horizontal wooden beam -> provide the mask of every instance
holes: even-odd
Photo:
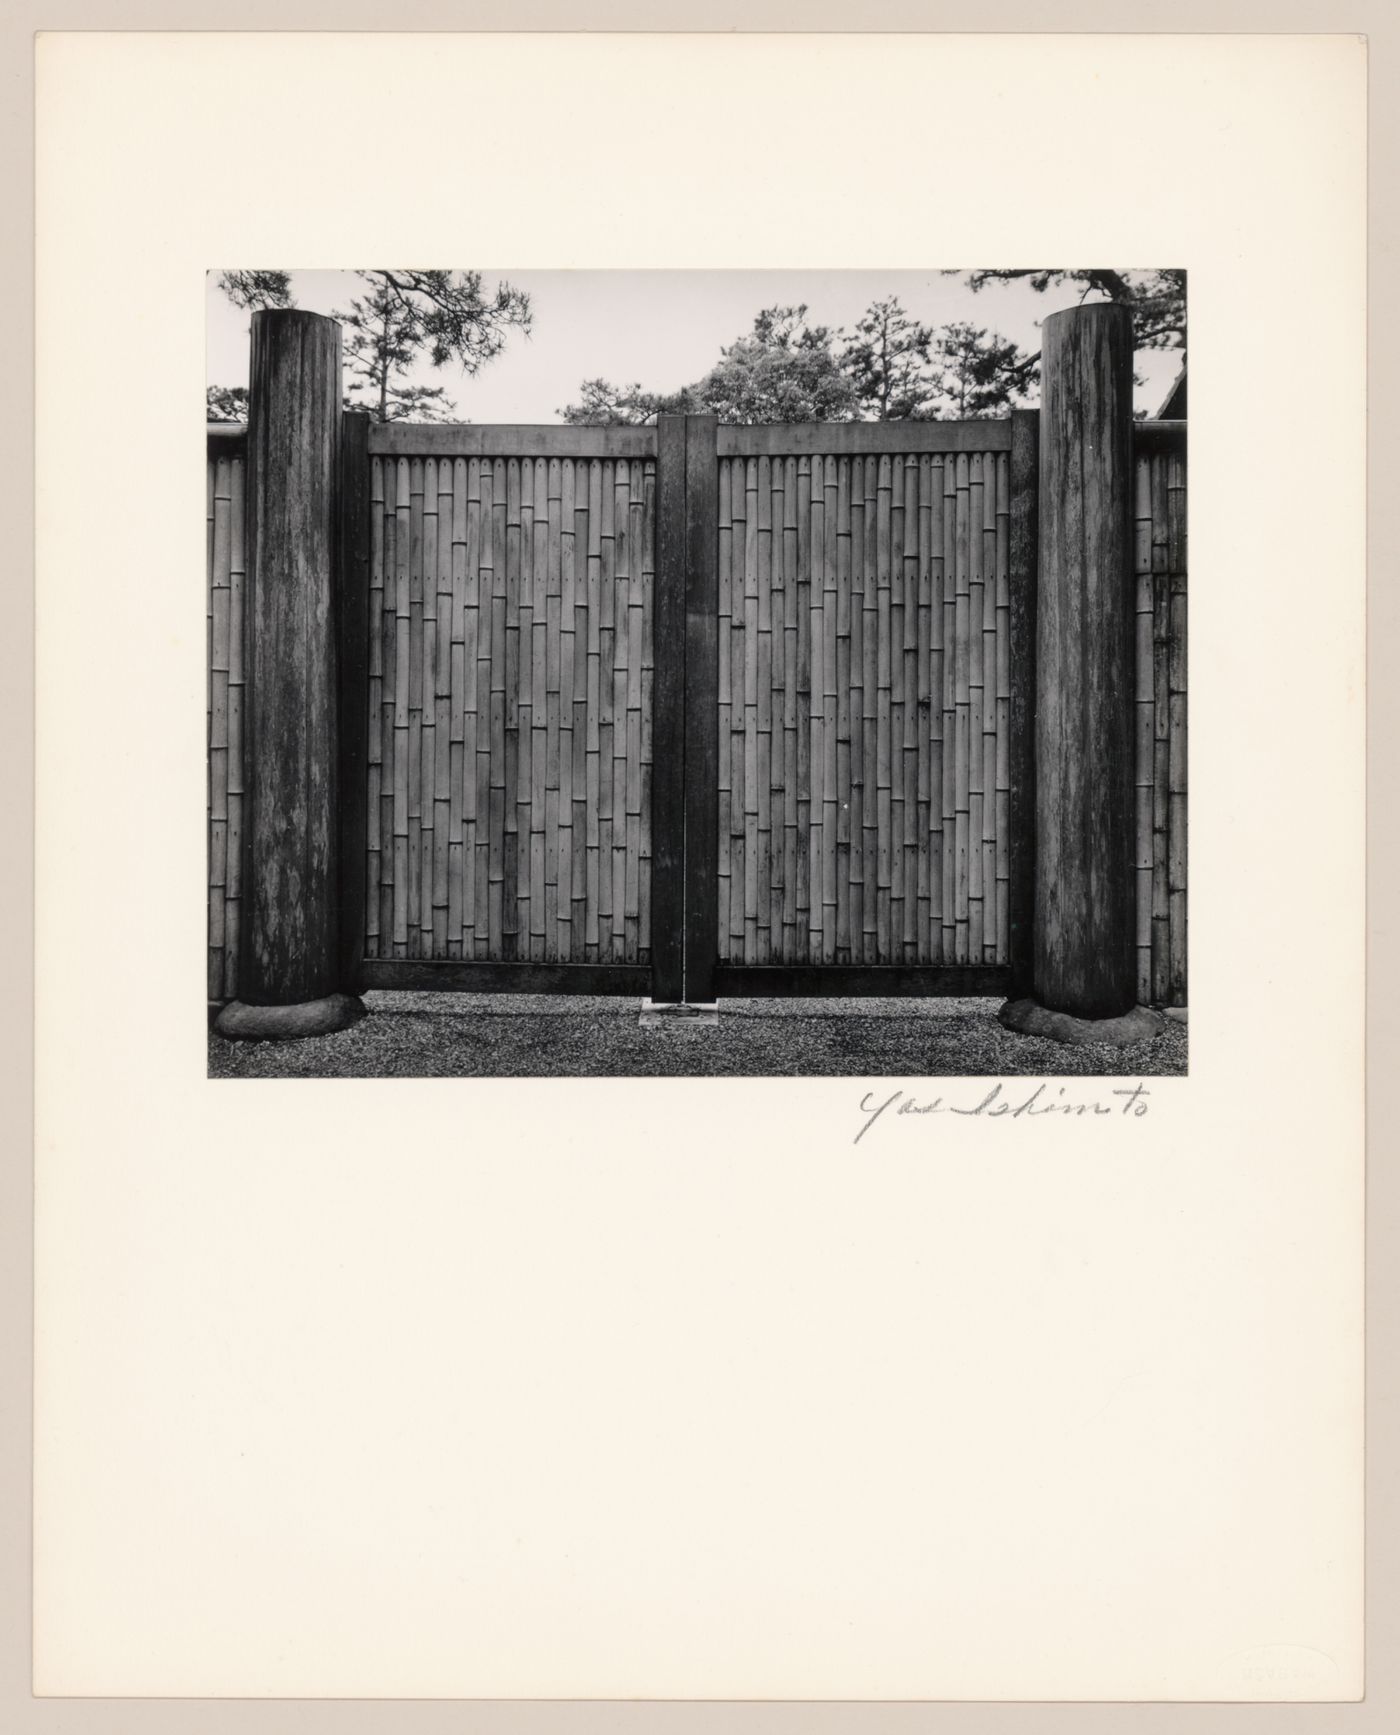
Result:
[[[1007,994],[1013,979],[1009,965],[972,966],[944,965],[787,965],[745,966],[720,963],[716,969],[715,990],[718,998],[889,996],[995,997]]]
[[[650,986],[650,967],[643,965],[552,964],[539,962],[516,963],[474,960],[365,959],[359,975],[363,989],[606,995],[646,995]]]
[[[1135,452],[1180,449],[1185,447],[1187,424],[1186,420],[1141,420],[1133,422],[1133,439]]]
[[[718,457],[830,455],[857,455],[907,453],[1010,451],[1010,418],[980,420],[828,423],[801,423],[718,427]]]
[[[443,424],[373,423],[370,432],[370,455],[418,457],[529,457],[642,459],[655,456],[657,437],[655,427],[615,426]]]
[[[718,456],[858,455],[888,453],[999,451],[1010,450],[1010,424],[1007,418],[950,422],[823,423],[718,427]],[[656,450],[655,427],[395,423],[370,425],[371,455],[436,456],[654,457]],[[1185,421],[1143,421],[1135,424],[1135,437],[1146,442],[1184,440]],[[248,431],[244,422],[211,422],[206,425],[209,442],[242,440]]]

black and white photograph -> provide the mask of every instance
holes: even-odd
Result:
[[[1178,1073],[1186,1070],[1186,272],[1171,268],[801,272],[217,269],[208,273],[208,788],[210,1073],[217,1076]]]

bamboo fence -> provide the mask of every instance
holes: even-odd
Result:
[[[243,728],[243,613],[245,597],[245,441],[223,435],[210,439],[207,467],[207,706],[208,998],[213,1003],[237,997],[241,898],[244,779]]]
[[[649,958],[651,714],[655,459],[443,455],[372,455],[366,957],[645,964]],[[415,428],[395,434],[411,447]]]
[[[886,426],[862,453],[857,429],[832,430],[831,451],[754,451],[718,457],[719,958],[728,963],[999,964],[1009,959],[1009,483],[1007,450],[977,450],[971,424],[952,450],[898,451]],[[534,430],[534,456],[497,449],[490,429],[458,430],[455,452],[441,429],[398,427],[390,451],[372,454],[366,936],[366,957],[646,964],[650,958],[652,607],[655,572],[656,463],[639,430],[617,430],[616,456],[569,455],[571,430]],[[1186,486],[1184,440],[1139,429],[1135,464],[1137,957],[1139,994],[1146,1003],[1186,1003]],[[244,441],[224,433],[209,440],[207,514],[208,998],[236,997],[245,770],[243,749]]]
[[[1186,595],[1186,484],[1184,439],[1159,439],[1140,434],[1135,458],[1136,686],[1136,881],[1138,995],[1143,1003],[1185,1006],[1187,983],[1186,864],[1187,860]]]

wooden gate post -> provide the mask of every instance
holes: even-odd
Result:
[[[687,626],[686,563],[686,417],[662,413],[657,422],[655,591],[653,609],[651,937],[651,1000],[673,1005],[684,1001],[685,841],[685,661]]]
[[[1134,595],[1131,533],[1133,338],[1131,314],[1119,304],[1099,302],[1049,315],[1042,329],[1035,707],[1035,886],[1030,998],[1003,1007],[1002,1021],[1011,1027],[1072,1041],[1135,1041],[1154,1032],[1156,1016],[1136,1006],[1133,816]]]
[[[338,914],[337,687],[337,615],[342,407],[340,326],[330,318],[298,310],[264,310],[253,314],[247,458],[247,587],[245,657],[249,694],[247,726],[249,816],[245,829],[247,907],[237,1000],[223,1010],[216,1027],[226,1037],[260,1039],[306,1036],[341,1029],[364,1013],[360,1000],[343,991]]]
[[[686,591],[685,707],[685,923],[684,1000],[703,1007],[715,1002],[715,976],[718,953],[718,546],[719,506],[717,416],[703,413],[686,415],[685,587]]]

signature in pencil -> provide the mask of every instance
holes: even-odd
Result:
[[[1025,1119],[1050,1116],[1070,1117],[1109,1116],[1140,1118],[1148,1114],[1150,1090],[1144,1084],[1110,1088],[1107,1097],[1078,1098],[1068,1094],[1065,1085],[1054,1087],[1043,1080],[1019,1098],[998,1080],[975,1104],[950,1102],[939,1096],[923,1101],[900,1089],[881,1099],[878,1092],[867,1093],[860,1102],[860,1112],[864,1119],[852,1142],[858,1144],[875,1125],[887,1116],[893,1121],[908,1116],[949,1114],[966,1117]]]

